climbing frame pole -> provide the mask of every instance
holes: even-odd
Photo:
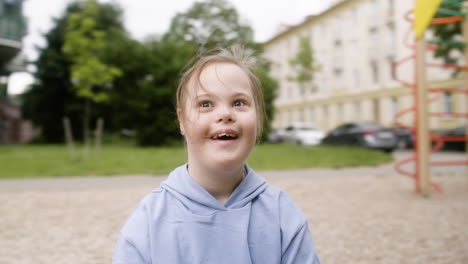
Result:
[[[462,26],[464,40],[465,46],[464,51],[465,63],[465,67],[464,77],[466,81],[465,82],[464,89],[468,89],[468,71],[466,68],[468,68],[468,1],[465,1],[462,10],[465,14],[464,20]],[[465,128],[466,138],[468,138],[468,119],[467,119],[465,124]],[[468,104],[468,94],[466,94],[465,97],[465,102],[467,106]],[[467,155],[468,153],[468,142],[466,142],[465,144]]]
[[[428,103],[427,105],[428,93],[428,86],[426,72],[426,43],[424,39],[424,33],[432,18],[436,12],[442,0],[415,0],[414,5],[414,10],[415,16],[414,23],[416,62],[415,69],[417,89],[416,96],[416,125],[417,129],[416,164],[416,177],[418,188],[422,195],[426,197],[430,195],[431,190],[430,171],[429,167],[430,163],[429,159],[430,149],[429,126]]]
[[[417,107],[416,111],[417,133],[417,160],[416,164],[417,168],[417,180],[421,194],[426,197],[429,196],[431,191],[429,161],[430,146],[429,129],[429,122],[427,97],[428,91],[425,56],[426,56],[426,43],[423,37],[416,40],[416,68],[417,88],[416,101]]]

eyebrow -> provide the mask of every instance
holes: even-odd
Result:
[[[247,93],[242,92],[238,92],[236,93],[235,93],[229,96],[234,97],[242,97],[240,96],[247,97],[254,97],[252,96]],[[213,96],[211,93],[202,93],[204,94],[200,94],[196,96],[196,99],[203,98],[209,98],[213,97]],[[215,97],[217,97],[218,96],[214,96]]]

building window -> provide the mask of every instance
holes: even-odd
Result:
[[[394,14],[394,0],[388,0],[388,14],[391,16],[395,15]]]
[[[375,56],[378,54],[379,46],[379,32],[375,30],[371,32],[371,54]]]
[[[352,20],[354,24],[357,24],[358,22],[358,10],[355,6],[355,8],[353,8],[351,12],[352,12]]]
[[[353,39],[351,42],[351,45],[354,55],[359,55],[358,52],[359,48],[359,44],[357,39]]]
[[[395,121],[396,117],[396,116],[398,112],[398,105],[397,98],[393,97],[392,97],[390,102],[391,104],[391,115]]]
[[[379,79],[379,73],[378,65],[377,61],[373,60],[370,64],[371,70],[372,80],[374,84],[378,83]]]
[[[359,89],[360,85],[360,77],[359,72],[356,68],[353,72],[354,86],[353,88],[355,89]]]
[[[284,81],[279,81],[279,86],[280,84],[279,91],[280,95],[278,96],[281,98],[286,98],[287,96],[286,86],[284,85]]]
[[[286,49],[288,52],[292,50],[292,42],[291,44],[292,40],[291,39],[287,39],[286,42]]]
[[[306,90],[306,85],[302,83],[300,83],[299,85],[298,83],[299,87],[300,95],[303,96],[307,95],[306,94],[307,88]]]
[[[324,78],[326,77],[322,78],[322,81],[320,87],[321,92],[326,92],[328,89],[328,82],[326,78]]]
[[[343,104],[339,104],[338,107],[337,112],[338,116],[338,120],[341,121],[345,120],[344,119],[344,115]]]
[[[371,26],[375,26],[377,25],[377,21],[379,21],[379,4],[377,0],[371,0],[370,7],[370,13],[371,23],[370,21]]]
[[[315,115],[314,108],[310,108],[309,113],[309,119],[312,124],[316,123],[315,122]]]
[[[354,105],[354,114],[355,120],[359,120],[361,115],[360,103],[359,102],[355,102]]]
[[[445,92],[444,91],[442,101],[443,99],[443,112],[445,113],[445,117],[451,117],[453,112],[453,97],[452,93],[448,92]]]
[[[342,34],[342,30],[341,32],[342,26],[342,21],[340,16],[337,16],[335,19],[335,38],[339,38]]]
[[[379,119],[381,118],[380,111],[380,102],[378,98],[377,98],[373,100],[372,104],[373,109],[372,111],[374,119],[373,120],[378,123],[380,123],[381,120]]]
[[[394,57],[388,57],[388,61],[387,59],[388,65],[388,70],[387,72],[389,77],[389,81],[392,81],[393,79],[393,74],[392,74],[394,70],[393,71],[394,61]]]
[[[327,23],[323,22],[320,26],[320,38],[322,39],[326,38],[328,31],[328,27]]]
[[[396,46],[396,31],[394,27],[390,26],[389,28],[388,26],[388,46],[387,48],[389,57],[390,56],[395,56]]]
[[[335,89],[343,89],[344,85],[343,77],[343,73],[342,70],[335,70]]]

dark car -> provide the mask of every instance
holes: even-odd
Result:
[[[398,139],[394,131],[390,128],[386,128],[376,123],[368,122],[353,122],[351,123],[345,123],[330,131],[322,141],[322,144],[355,146],[359,146],[377,149],[387,152],[391,152],[397,147]]]
[[[445,150],[465,151],[466,150],[466,138],[465,139],[465,140],[451,141],[445,141],[443,146],[442,149]],[[461,126],[456,128],[440,133],[441,136],[446,137],[466,137],[466,126]]]
[[[400,149],[408,149],[413,147],[414,143],[414,135],[410,129],[407,129],[403,127],[395,126],[396,127],[392,127],[392,129],[396,135],[398,140],[397,143],[397,148]]]

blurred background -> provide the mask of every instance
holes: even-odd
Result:
[[[267,115],[262,143],[255,147],[247,162],[272,184],[288,192],[308,216],[317,249],[324,263],[468,263],[468,233],[464,232],[468,215],[468,168],[465,161],[457,166],[431,168],[432,179],[443,187],[443,192],[425,200],[413,193],[414,183],[396,173],[392,163],[394,159],[415,160],[411,156],[415,141],[412,83],[415,75],[411,8],[415,1],[401,0],[292,0],[284,1],[204,0],[140,1],[0,0],[0,235],[0,263],[108,263],[121,226],[139,200],[163,181],[168,172],[187,161],[176,118],[175,91],[183,69],[194,56],[213,47],[240,44],[252,52],[265,96]],[[431,154],[434,161],[455,165],[454,160],[466,159],[466,131],[468,106],[466,72],[466,38],[467,10],[461,9],[466,0],[443,0],[434,17],[459,17],[451,24],[430,25],[423,38],[428,42],[427,63],[439,67],[426,67],[429,86],[439,91],[431,95],[429,130],[439,137],[455,137],[460,140],[443,143],[443,151]],[[411,171],[416,171],[412,164],[404,164]]]
[[[370,122],[374,126],[395,127],[396,113],[413,105],[412,91],[393,78],[392,74],[409,81],[414,77],[414,67],[410,62],[394,69],[395,62],[411,53],[404,42],[410,23],[403,18],[412,7],[412,1],[392,0],[345,1],[298,1],[269,3],[267,7],[260,1],[249,3],[245,1],[175,1],[163,5],[151,2],[143,3],[132,1],[51,1],[46,4],[38,0],[18,1],[5,1],[1,3],[2,8],[1,85],[1,110],[0,144],[23,143],[33,140],[46,143],[64,142],[66,135],[62,122],[65,117],[70,121],[70,130],[75,140],[85,140],[90,130],[97,129],[97,119],[102,118],[104,134],[133,136],[138,145],[165,145],[180,141],[175,121],[173,93],[182,68],[197,52],[214,47],[240,43],[255,51],[266,96],[268,120],[264,136],[265,140],[317,145],[327,133],[342,125],[361,127]],[[466,119],[456,117],[456,113],[466,112],[468,103],[465,94],[445,92],[430,107],[431,111],[444,113],[443,117],[430,120],[430,130],[446,133],[464,126]],[[462,75],[454,69],[428,68],[430,84],[459,88],[464,81]],[[444,46],[428,55],[428,63],[445,62],[464,64],[462,46]],[[460,23],[433,27],[425,34],[430,38],[459,39],[462,35]],[[396,126],[397,144],[381,148],[386,150],[411,147],[410,132]],[[72,15],[83,13],[82,17],[76,19],[91,21],[91,27],[83,31],[78,22],[72,23]],[[406,115],[399,120],[400,126],[411,126],[415,117]],[[101,36],[94,38],[86,35],[97,31]],[[80,38],[89,42],[78,44]],[[319,134],[310,133],[310,129],[317,130]],[[87,9],[95,10],[85,14]]]

